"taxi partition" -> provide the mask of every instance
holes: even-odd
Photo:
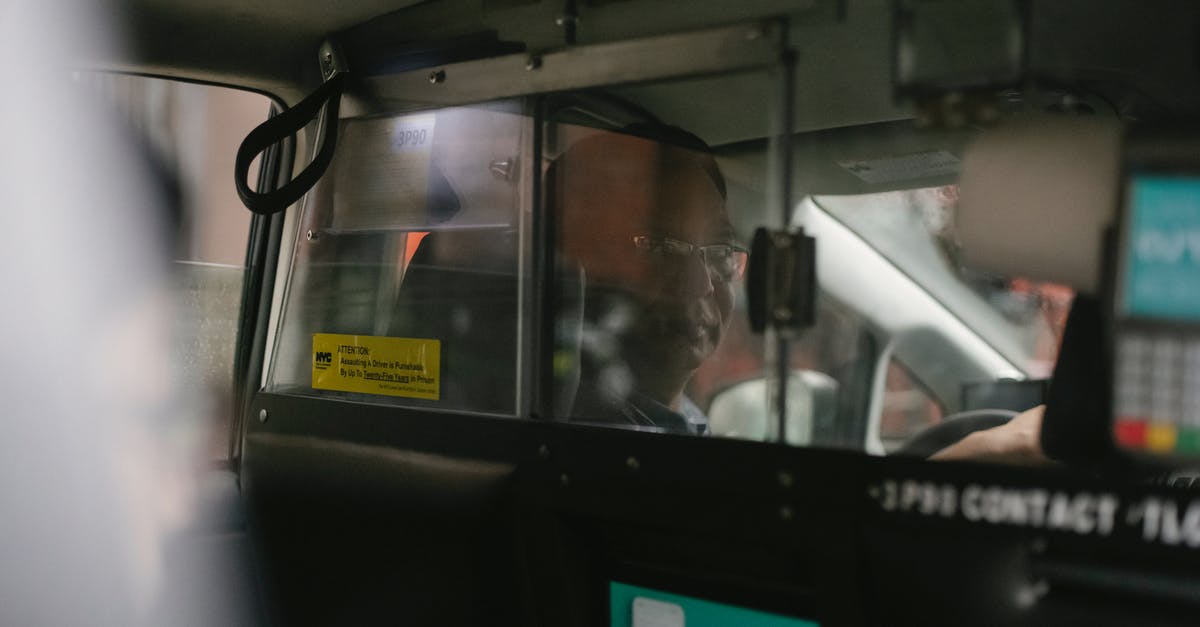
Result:
[[[1073,622],[1083,616],[1105,625],[1146,619],[1180,623],[1197,599],[1187,586],[1195,569],[1189,509],[1178,490],[1112,485],[1062,468],[1023,469],[868,456],[893,344],[855,306],[852,285],[821,293],[813,335],[751,334],[742,281],[744,244],[756,227],[795,227],[804,190],[792,188],[792,142],[803,139],[793,106],[801,88],[787,22],[769,21],[668,36],[583,46],[543,54],[517,53],[393,74],[342,58],[349,81],[337,127],[338,147],[325,175],[289,215],[279,277],[283,277],[264,388],[249,401],[240,474],[274,620],[283,624],[750,625]],[[866,244],[821,207],[808,204],[805,219],[860,250]],[[736,386],[743,393],[721,407],[711,399]],[[922,168],[916,179],[933,184],[947,173]],[[646,378],[675,370],[695,371],[692,378]]]

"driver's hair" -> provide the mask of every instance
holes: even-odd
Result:
[[[641,189],[648,194],[667,193],[671,179],[708,180],[723,203],[726,199],[726,183],[709,146],[697,136],[677,127],[660,124],[640,123],[625,127],[618,131],[602,131],[577,141],[549,164],[544,176],[544,208],[549,220],[556,222],[562,250],[588,267],[590,261],[607,259],[616,237],[632,218],[619,207],[604,211],[603,202],[621,196],[616,192]],[[616,268],[588,268],[606,274]]]
[[[699,166],[711,180],[723,200],[727,197],[726,181],[712,155],[713,151],[709,145],[696,135],[676,126],[652,122],[640,122],[631,124],[614,131],[604,131],[578,141],[551,162],[544,173],[543,184],[546,211],[558,211],[561,205],[558,193],[562,183],[561,178],[564,163],[572,161],[572,156],[585,149],[588,143],[598,141],[602,138],[621,135],[645,139],[661,147],[660,166],[670,166],[679,159]]]

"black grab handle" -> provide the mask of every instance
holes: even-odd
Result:
[[[259,125],[246,136],[238,150],[235,165],[235,183],[240,198],[247,208],[256,214],[269,215],[282,211],[302,197],[322,176],[332,160],[337,140],[339,102],[345,86],[346,74],[338,72],[331,77],[310,95],[293,107]],[[257,155],[278,142],[295,134],[317,116],[323,106],[325,111],[319,150],[310,164],[296,177],[278,189],[262,193],[252,190],[247,183],[250,165]]]

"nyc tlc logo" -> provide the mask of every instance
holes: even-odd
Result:
[[[320,369],[327,369],[332,363],[333,359],[332,352],[326,351],[314,352],[314,367]]]

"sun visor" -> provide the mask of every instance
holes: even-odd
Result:
[[[957,225],[966,263],[975,267],[1005,275],[1067,284],[1080,291],[1095,293],[1100,278],[1103,231],[1112,221],[1117,203],[1122,126],[1116,119],[1093,117],[1021,116],[985,132],[966,150],[960,180],[960,200]]]

